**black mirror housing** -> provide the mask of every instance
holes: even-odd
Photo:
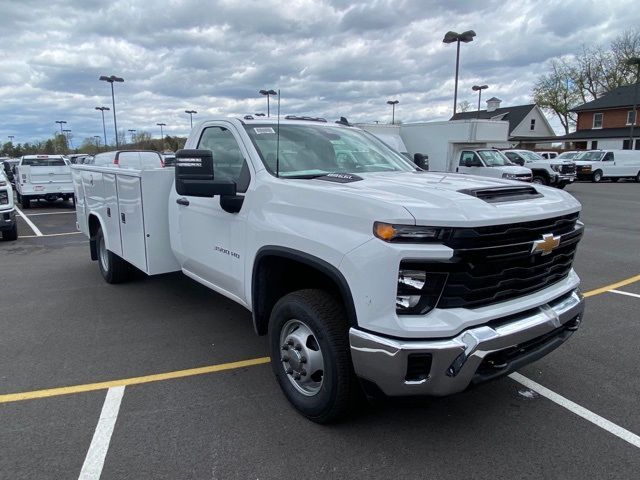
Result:
[[[473,163],[472,159],[468,158],[466,158],[464,162],[465,167],[470,167],[474,166]]]
[[[175,187],[178,194],[180,195],[200,197],[213,197],[217,195],[236,195],[237,188],[235,182],[230,180],[214,180],[213,155],[210,150],[205,150],[183,149],[176,152],[175,175]]]
[[[419,167],[424,170],[428,170],[429,167],[428,162],[428,155],[427,155],[420,153],[415,153],[414,156],[414,163]]]

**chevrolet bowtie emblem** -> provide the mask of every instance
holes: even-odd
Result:
[[[559,236],[555,236],[552,234],[545,234],[542,236],[542,240],[538,240],[534,241],[531,252],[532,254],[536,253],[541,252],[543,256],[550,253],[559,246],[561,237]]]

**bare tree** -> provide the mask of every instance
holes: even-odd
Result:
[[[466,101],[459,102],[457,107],[457,111],[460,112],[466,112],[471,110],[473,106],[472,105],[470,101],[464,100]]]
[[[574,105],[580,101],[582,97],[581,88],[572,78],[573,72],[571,68],[561,61],[553,61],[551,67],[551,72],[541,77],[535,85],[533,91],[533,98],[535,103],[541,108],[557,116],[567,135],[571,126],[575,124],[576,119],[575,114],[569,111]]]

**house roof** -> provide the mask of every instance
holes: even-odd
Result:
[[[587,111],[611,108],[632,106],[634,103],[634,95],[635,85],[628,85],[619,87],[594,100],[578,106],[571,110],[574,112]],[[640,102],[640,84],[638,84],[638,99]]]
[[[472,111],[457,113],[449,119],[452,120],[463,120],[479,118],[482,119],[490,119],[502,116],[502,118],[497,118],[509,122],[509,133],[511,133],[524,119],[536,105],[534,104],[526,104],[528,105],[523,105],[498,108],[490,112],[486,110]]]
[[[576,140],[598,138],[628,138],[630,133],[630,127],[623,127],[621,128],[614,128],[592,129],[578,130],[567,135],[557,138],[557,140]],[[634,129],[634,138],[640,137],[640,133],[639,129]]]

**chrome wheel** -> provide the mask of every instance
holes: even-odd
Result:
[[[297,391],[307,396],[314,396],[321,390],[324,378],[324,360],[320,345],[313,331],[303,322],[299,320],[293,319],[286,322],[280,332],[281,364],[287,377]]]
[[[104,236],[100,235],[98,246],[99,253],[99,257],[103,271],[108,271],[109,265],[108,252],[105,245]]]

